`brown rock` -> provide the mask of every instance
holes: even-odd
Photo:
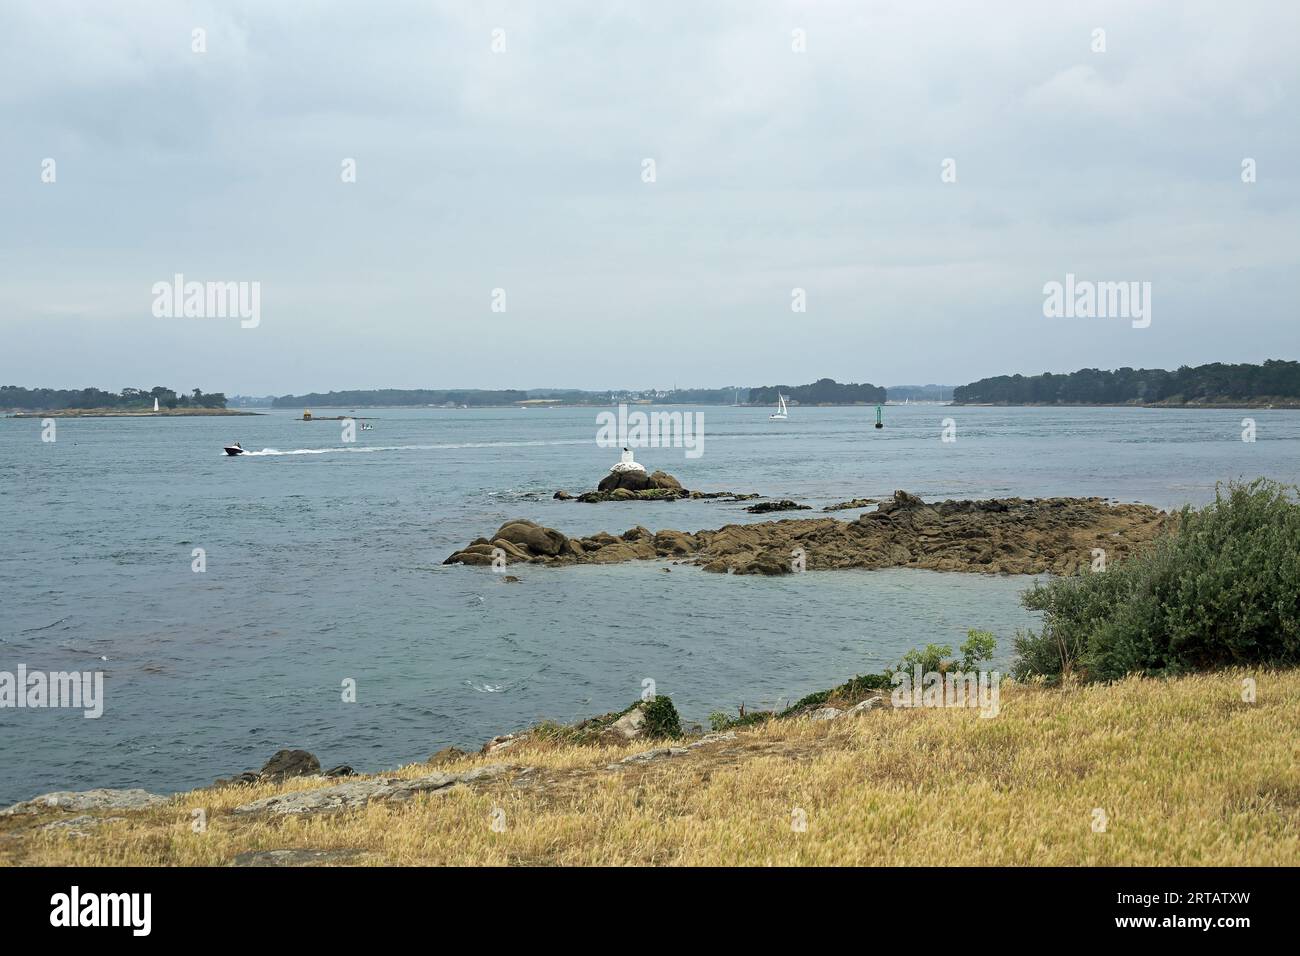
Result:
[[[533,525],[516,534],[550,547],[553,541],[562,542],[558,552],[529,549],[530,561],[604,563],[651,558],[679,557],[710,571],[777,575],[791,573],[792,551],[803,549],[808,569],[911,567],[990,573],[1069,573],[1090,565],[1092,548],[1103,547],[1114,561],[1144,547],[1173,525],[1177,518],[1143,504],[1111,504],[1100,498],[1004,499],[928,502],[900,490],[891,500],[847,523],[828,517],[733,525],[693,535],[667,529],[652,535],[638,526],[619,538],[604,532],[581,539],[569,539],[556,531]],[[476,544],[450,557],[446,563],[479,563],[482,547]]]
[[[842,510],[861,509],[877,504],[876,499],[862,498],[855,498],[850,500],[826,506],[823,511],[828,512]]]
[[[679,492],[683,494],[688,494],[676,478],[660,470],[657,470],[649,476],[649,487],[664,490],[669,490]]]
[[[268,760],[259,773],[260,780],[277,782],[294,777],[318,774],[321,768],[317,757],[304,750],[291,750],[285,749],[279,751]]]
[[[493,538],[502,539],[508,543],[518,545],[531,555],[557,556],[562,550],[567,537],[552,529],[543,527],[531,521],[519,519],[504,523]]]
[[[757,514],[793,510],[811,510],[810,506],[802,505],[792,500],[786,499],[762,502],[745,508],[746,512]]]
[[[431,756],[427,762],[429,764],[435,766],[453,762],[467,756],[466,752],[454,746],[449,746],[443,748]]]

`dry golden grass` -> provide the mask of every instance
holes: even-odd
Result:
[[[231,808],[275,792],[328,785],[317,780],[181,794],[174,804],[101,826],[82,838],[38,830],[52,815],[0,821],[0,861],[9,864],[225,865],[242,852],[287,848],[359,850],[349,862],[368,864],[501,865],[535,864],[820,865],[1300,865],[1300,671],[1222,673],[1170,681],[1132,679],[1117,685],[1060,690],[1003,685],[1001,715],[983,720],[972,710],[881,710],[828,723],[778,721],[655,763],[606,770],[611,761],[652,745],[621,749],[534,744],[437,768],[456,771],[496,761],[537,769],[399,804],[372,804],[363,810],[296,818],[231,816]],[[1257,703],[1242,702],[1242,678],[1257,679]],[[191,810],[208,812],[207,833],[191,831]],[[411,777],[431,772],[426,765],[411,765],[391,774]],[[791,828],[795,807],[806,813],[806,832]],[[504,811],[504,833],[490,828],[494,807]],[[1106,814],[1106,832],[1093,832],[1095,808]]]

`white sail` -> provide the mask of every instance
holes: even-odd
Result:
[[[778,392],[778,397],[779,403],[777,412],[769,416],[769,420],[785,420],[789,417],[785,397]]]

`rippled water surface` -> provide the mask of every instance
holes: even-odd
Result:
[[[706,502],[576,504],[551,500],[553,491],[591,489],[618,456],[595,445],[597,409],[371,410],[375,427],[344,445],[338,422],[293,420],[299,411],[244,418],[59,420],[55,443],[43,443],[38,419],[0,419],[0,670],[104,670],[105,715],[90,721],[74,710],[0,710],[0,804],[65,787],[140,786],[163,792],[210,783],[216,776],[258,767],[274,750],[291,745],[368,772],[423,758],[449,743],[468,747],[544,717],[567,721],[627,705],[650,677],[688,719],[704,721],[712,710],[789,700],[890,662],[909,647],[933,641],[958,644],[970,626],[993,630],[1005,664],[1011,633],[1035,621],[1016,601],[1029,579],[915,571],[817,572],[777,579],[713,575],[663,562],[572,568],[511,567],[522,582],[504,585],[490,570],[441,566],[447,554],[512,517],[527,517],[575,535],[643,526],[694,530],[754,519],[740,505]],[[689,460],[680,449],[646,449],[637,459],[672,472],[690,489],[750,491],[821,505],[901,489],[932,497],[1095,495],[1168,507],[1213,499],[1215,480],[1263,475],[1300,482],[1300,413],[1284,412],[906,407],[886,408],[886,429],[875,431],[873,408],[792,409],[790,421],[774,424],[761,409],[704,408],[704,454]],[[227,459],[220,446],[236,441],[264,453]],[[1257,442],[1241,442],[1243,416],[1257,420]],[[956,420],[957,442],[938,440],[945,416]],[[192,549],[206,550],[207,572],[191,572]],[[358,702],[342,702],[341,683],[356,680]]]

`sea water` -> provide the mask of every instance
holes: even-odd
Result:
[[[0,805],[56,789],[140,786],[160,793],[189,788],[259,765],[280,747],[308,748],[323,761],[371,772],[426,758],[444,745],[471,747],[544,718],[567,721],[628,706],[651,679],[688,720],[705,722],[712,711],[771,707],[891,663],[909,648],[933,642],[958,645],[971,627],[997,634],[999,667],[1009,662],[1014,631],[1038,623],[1017,598],[1032,579],[908,570],[812,572],[778,578],[718,575],[664,561],[553,568],[512,564],[513,584],[488,569],[441,565],[444,557],[512,517],[525,517],[574,535],[642,527],[691,531],[774,517],[747,515],[744,503],[697,501],[584,504],[552,500],[555,490],[591,490],[619,455],[596,444],[600,409],[405,409],[356,410],[376,425],[347,443],[339,421],[299,421],[300,409],[250,417],[58,419],[54,442],[43,441],[39,417],[0,421],[0,670],[104,672],[103,715],[89,720],[80,709],[0,709]],[[767,409],[692,406],[708,438],[698,459],[679,448],[638,449],[636,459],[701,491],[758,492],[815,506],[904,490],[929,498],[1092,495],[1170,507],[1212,501],[1216,481],[1261,476],[1300,481],[1300,413],[1280,411],[909,407],[886,407],[884,429],[875,430],[875,408],[791,408],[789,421],[769,422]],[[220,449],[235,441],[253,453],[230,459]],[[1241,441],[1245,416],[1256,420],[1255,442]]]

